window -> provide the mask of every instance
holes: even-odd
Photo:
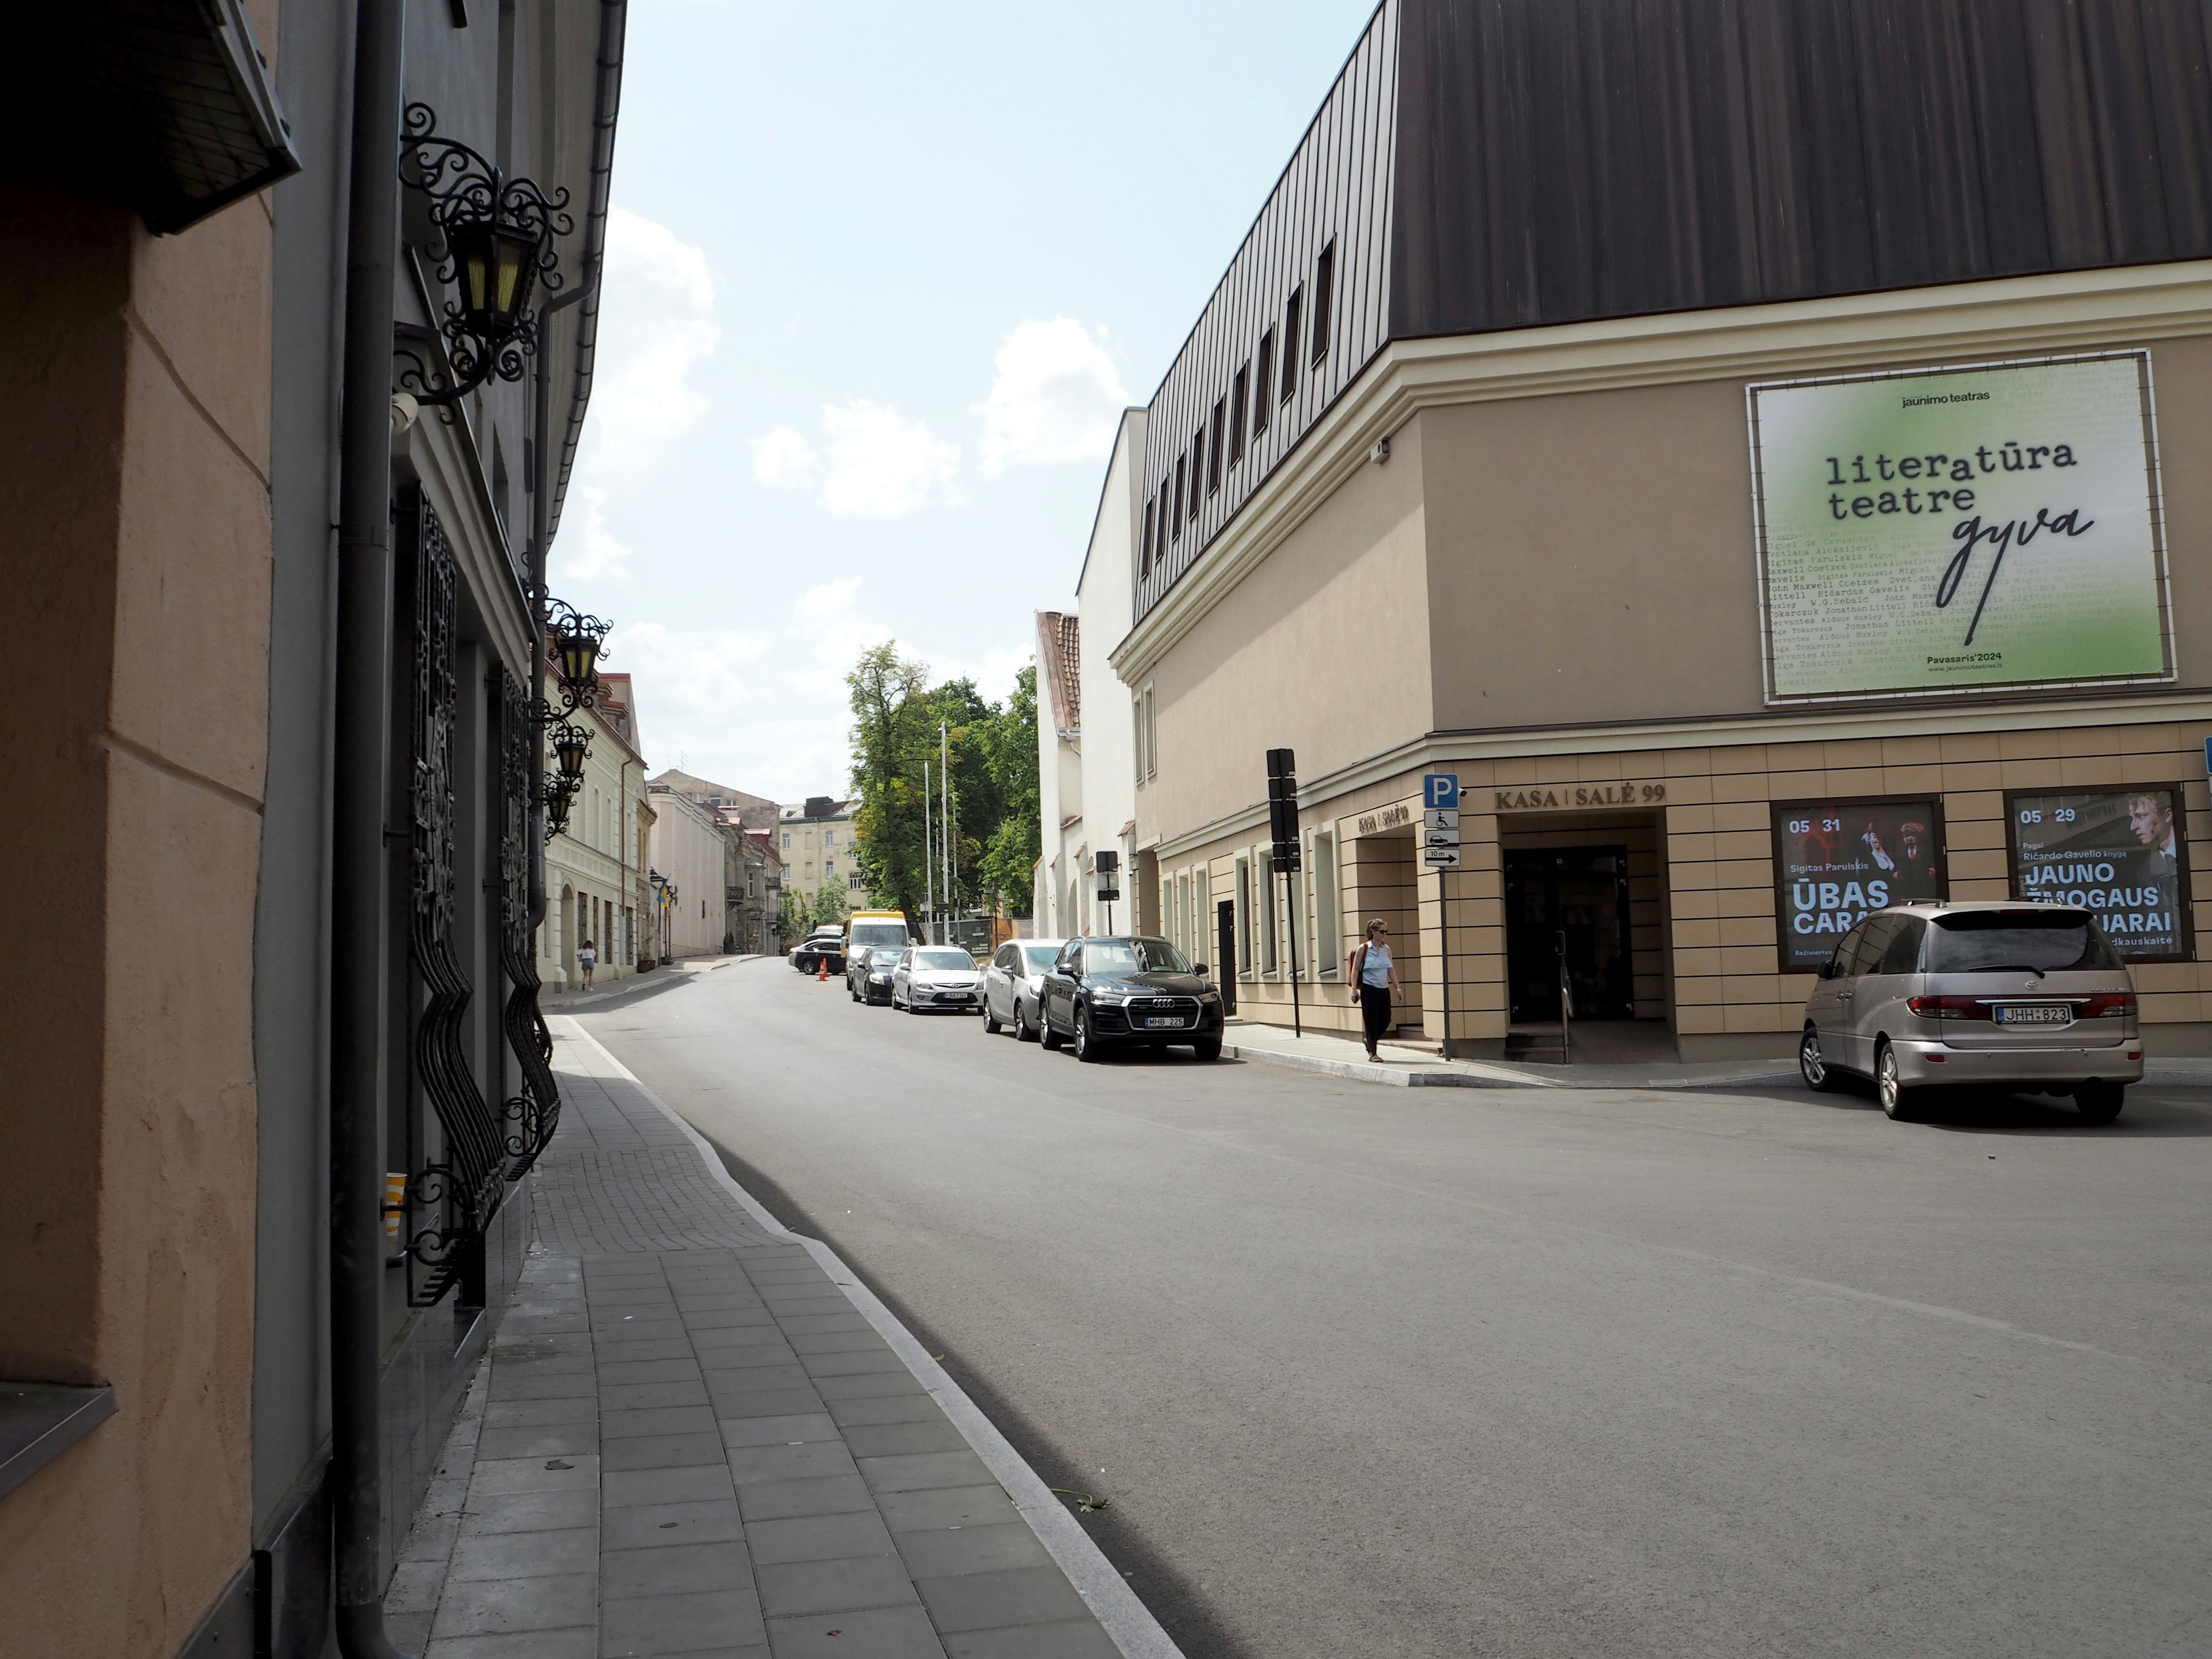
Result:
[[[1143,776],[1147,779],[1157,775],[1157,731],[1153,687],[1148,684],[1141,694],[1139,734],[1139,750],[1143,757]]]
[[[1194,520],[1199,513],[1202,491],[1201,482],[1206,466],[1205,428],[1202,424],[1194,434],[1191,445],[1190,487],[1187,509],[1188,517]]]
[[[823,843],[825,848],[834,847],[835,843],[835,830],[824,830]]]
[[[1179,542],[1183,515],[1182,510],[1185,499],[1187,457],[1178,456],[1176,465],[1174,494],[1175,512],[1170,515],[1171,526],[1171,539]]]
[[[1272,848],[1258,851],[1255,860],[1255,876],[1259,887],[1255,907],[1261,918],[1261,964],[1263,975],[1274,976],[1279,972],[1278,951],[1278,927]]]
[[[1249,978],[1253,973],[1252,902],[1251,866],[1248,856],[1239,856],[1235,861],[1234,881],[1234,931],[1237,956],[1235,971],[1239,977]]]
[[[1233,465],[1242,461],[1245,449],[1245,421],[1249,375],[1248,365],[1239,368],[1233,378],[1229,415],[1229,464]]]
[[[825,860],[823,866],[823,872],[825,878],[834,878],[836,872],[834,860]]]
[[[1218,491],[1222,479],[1225,402],[1225,398],[1217,398],[1212,410],[1211,422],[1211,441],[1208,455],[1207,490],[1210,495]]]
[[[1283,331],[1283,349],[1280,355],[1280,385],[1278,394],[1279,400],[1287,401],[1294,394],[1297,384],[1297,343],[1301,337],[1301,322],[1303,312],[1303,287],[1293,291],[1286,305]]]
[[[1340,978],[1342,969],[1341,910],[1337,883],[1335,834],[1332,828],[1314,830],[1310,862],[1314,888],[1315,962],[1316,977],[1332,980]]]
[[[1332,310],[1334,251],[1333,239],[1321,252],[1316,269],[1311,355],[1312,362],[1317,365],[1326,359],[1329,349]]]
[[[1155,505],[1154,500],[1147,499],[1144,507],[1140,539],[1140,575],[1148,574],[1151,567]]]
[[[1252,412],[1251,431],[1255,438],[1267,428],[1273,379],[1273,362],[1275,337],[1273,330],[1263,331],[1257,350],[1257,378]]]
[[[792,837],[790,832],[783,832],[781,844],[783,850],[787,851],[792,848]]]
[[[1141,787],[1147,775],[1147,763],[1145,750],[1146,737],[1143,716],[1143,692],[1136,692],[1132,694],[1133,709],[1134,776],[1136,783]]]
[[[853,890],[860,890],[863,884],[861,877],[857,872],[848,876],[848,888]]]

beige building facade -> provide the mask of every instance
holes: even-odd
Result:
[[[641,957],[648,954],[651,900],[648,877],[654,809],[647,799],[647,781],[629,675],[601,672],[602,692],[593,703],[566,717],[591,732],[591,746],[564,829],[547,838],[547,915],[538,929],[539,979],[550,994],[577,989],[582,981],[576,952],[586,939],[596,948],[595,985],[603,986],[635,975]]]
[[[2125,64],[1992,7],[1975,24],[2020,47],[2000,100],[2034,129],[2040,172],[1989,100],[1923,65],[1875,69],[1855,40],[1795,40],[1780,57],[1652,58],[1690,14],[1662,4],[1646,33],[1507,0],[1514,29],[1478,40],[1463,9],[1427,0],[1384,0],[1149,404],[1126,549],[1127,631],[1104,638],[1086,601],[1085,641],[1144,709],[1134,817],[1139,920],[1218,967],[1246,1018],[1313,1024],[1352,1028],[1344,961],[1370,919],[1391,926],[1403,1029],[1471,1054],[1558,1055],[1568,1020],[1596,1051],[1709,1059],[1790,1053],[1815,971],[1865,915],[1906,899],[2063,898],[2094,908],[2134,971],[2150,1053],[2212,1052],[2212,944],[2190,905],[2209,856],[2205,743],[2212,721],[2212,233],[2194,152],[2093,133],[2032,90],[2064,77],[2118,107]],[[1895,167],[1803,100],[1814,65],[1872,88],[1863,131],[1938,131],[1942,165]],[[1266,755],[1296,753],[1299,868],[1274,869]],[[1641,74],[1654,131],[1608,114],[1622,73]],[[1549,52],[1582,64],[1557,100],[1520,95]]]
[[[814,796],[803,802],[781,807],[774,845],[785,866],[781,876],[785,888],[811,909],[825,887],[836,888],[847,910],[868,908],[871,897],[862,882],[856,855],[857,836],[848,801]]]

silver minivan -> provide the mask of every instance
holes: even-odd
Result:
[[[1907,905],[1873,914],[1849,931],[1822,969],[1807,1005],[1799,1050],[1801,1073],[1810,1089],[1832,1090],[1840,1071],[1872,1078],[1884,1110],[1893,1120],[1911,1117],[1921,1091],[1932,1085],[1982,1085],[2073,1097],[2085,1121],[2110,1123],[2122,1109],[2125,1086],[2144,1075],[2135,990],[2126,969],[2091,913],[2069,906],[1992,902]]]

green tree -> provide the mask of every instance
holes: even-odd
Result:
[[[959,914],[986,905],[993,886],[985,872],[984,857],[1005,814],[1003,798],[991,761],[991,733],[1004,714],[1000,707],[981,698],[972,680],[963,678],[946,683],[929,693],[930,708],[940,728],[936,752],[942,765],[949,759],[951,836],[952,908]],[[937,860],[939,889],[946,860],[940,848]],[[945,799],[940,792],[939,803],[939,823]]]
[[[1006,705],[984,729],[981,746],[999,796],[1000,820],[989,836],[981,863],[981,879],[1005,914],[1024,919],[1031,915],[1035,867],[1041,853],[1040,793],[1037,714],[1036,666],[1033,663],[1020,671]]]
[[[928,701],[927,668],[900,655],[895,641],[866,649],[847,679],[854,721],[851,734],[853,787],[860,802],[854,813],[856,839],[854,854],[865,884],[880,904],[905,912],[910,927],[915,925],[924,894],[923,763],[935,756],[936,720]]]
[[[849,909],[844,890],[832,881],[817,890],[812,907],[812,921],[815,926],[827,926],[842,923],[847,919]]]
[[[777,929],[779,936],[787,943],[804,938],[810,927],[809,915],[804,901],[795,890],[787,886],[782,890]]]

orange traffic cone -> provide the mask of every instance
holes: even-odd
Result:
[[[819,959],[819,970],[817,975],[817,981],[826,982],[829,977],[827,968],[826,957]]]

